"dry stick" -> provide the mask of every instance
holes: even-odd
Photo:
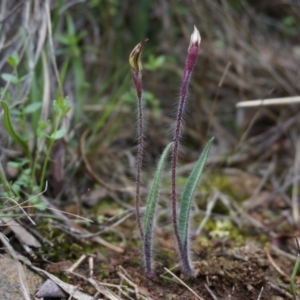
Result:
[[[45,7],[47,20],[48,32],[48,36],[50,51],[51,58],[55,74],[59,89],[60,95],[61,97],[65,97],[64,96],[62,85],[61,83],[57,65],[55,57],[55,55],[52,37],[51,17],[50,12],[50,7],[49,0],[45,1]]]
[[[270,286],[273,289],[279,292],[286,297],[290,299],[294,299],[293,295],[290,294],[290,293],[283,289],[279,287],[275,284],[269,281],[266,284]]]
[[[184,273],[189,277],[193,277],[193,272],[188,252],[184,249],[180,239],[178,227],[177,212],[177,206],[176,183],[176,172],[178,156],[178,152],[181,133],[181,129],[185,105],[187,97],[188,89],[189,84],[191,76],[197,60],[201,38],[199,32],[195,26],[194,31],[191,37],[190,44],[188,51],[181,88],[177,114],[175,132],[173,140],[173,148],[171,166],[171,182],[172,186],[171,190],[172,212],[172,220],[173,224],[174,232],[178,246],[182,262]]]
[[[125,275],[120,272],[117,272],[117,273],[121,279],[125,280],[128,284],[132,286],[135,292],[136,299],[139,300],[140,300],[139,289],[138,291],[138,286],[134,283]]]
[[[275,169],[276,163],[273,158],[271,162],[270,162],[266,171],[259,183],[258,185],[255,189],[250,198],[250,199],[254,199],[260,192],[265,185],[267,181],[270,176],[274,171]]]
[[[39,239],[41,241],[46,244],[47,243],[50,247],[54,247],[54,243],[53,243],[50,241],[44,236],[36,230],[23,222],[20,219],[19,222],[21,225],[22,226],[33,235]]]
[[[263,285],[258,296],[257,300],[260,300],[263,292],[264,290],[264,288]]]
[[[93,256],[89,256],[88,260],[89,268],[89,277],[92,277],[94,272],[94,258]]]
[[[93,278],[89,277],[88,280],[95,288],[98,291],[106,297],[111,300],[121,300],[120,298],[111,291],[110,290],[105,288],[106,287],[101,287],[101,285],[96,281]]]
[[[294,263],[295,263],[296,259],[296,257],[295,256],[284,251],[273,245],[271,245],[271,249],[275,252],[276,252],[277,256],[278,255],[284,256],[283,257],[288,259]]]
[[[87,255],[83,254],[74,264],[67,269],[67,272],[72,272],[77,268],[78,268],[79,265],[86,259]]]
[[[9,12],[0,20],[0,23],[2,23],[7,19],[16,11],[27,1],[22,1],[20,2]]]
[[[294,97],[290,97],[276,98],[260,100],[251,100],[238,102],[236,105],[236,107],[252,107],[263,106],[280,105],[284,105],[300,103],[300,96],[296,96]]]
[[[215,192],[213,196],[209,201],[207,205],[207,207],[205,212],[205,216],[201,222],[201,223],[198,228],[195,234],[198,236],[201,232],[211,215],[211,213],[216,203],[219,198],[219,192]]]
[[[217,90],[214,98],[211,110],[209,117],[209,120],[207,130],[207,136],[209,136],[210,126],[211,128],[212,121],[214,114],[217,102],[219,95],[220,88],[222,87],[224,80],[229,69],[232,63],[233,62],[229,61],[226,66],[221,78],[218,84]]]
[[[109,299],[112,300],[121,300],[120,298],[116,297],[116,295],[111,291],[105,288],[100,286],[97,281],[90,277],[88,278],[78,273],[70,271],[65,271],[66,273],[77,277],[83,279],[83,280],[89,282],[92,286],[93,284],[94,288]]]
[[[218,300],[218,299],[213,292],[206,283],[205,285],[204,285],[206,289],[214,300]]]
[[[295,227],[297,227],[299,226],[298,221],[299,223],[299,212],[298,193],[298,183],[294,182],[293,184],[292,193],[292,214]],[[294,163],[293,172],[294,177],[296,177],[300,172],[300,141],[297,137],[297,132],[295,135],[295,159]]]
[[[46,121],[48,119],[50,106],[51,101],[50,98],[51,100],[50,94],[51,96],[50,87],[50,77],[47,59],[46,54],[44,49],[42,52],[42,57],[43,77],[43,88],[42,107],[40,120],[42,121]],[[42,144],[40,147],[42,148]]]

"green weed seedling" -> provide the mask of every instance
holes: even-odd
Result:
[[[295,283],[295,278],[299,268],[300,260],[300,245],[299,241],[297,237],[295,237],[296,245],[297,245],[297,249],[298,251],[296,260],[292,273],[290,283],[290,290],[293,296],[293,299],[296,300],[297,298],[296,288]]]
[[[184,274],[188,277],[194,277],[194,270],[189,256],[190,252],[189,235],[190,213],[194,192],[198,184],[206,162],[213,139],[212,137],[206,145],[187,181],[180,204],[179,217],[177,213],[176,173],[181,132],[182,123],[190,79],[197,60],[201,40],[199,32],[195,26],[189,45],[181,87],[177,113],[175,122],[176,126],[173,141],[169,143],[163,152],[158,164],[147,201],[146,210],[143,221],[141,221],[140,211],[141,195],[140,191],[141,187],[141,175],[143,159],[143,149],[144,141],[143,139],[144,129],[142,93],[142,70],[141,55],[143,47],[147,39],[142,40],[133,50],[130,55],[129,60],[132,77],[137,96],[138,110],[138,146],[137,161],[136,184],[136,212],[137,224],[143,244],[143,252],[146,277],[151,280],[154,276],[152,266],[152,244],[155,213],[158,200],[162,171],[169,152],[172,150],[171,171],[171,192],[172,214],[172,220],[175,237]]]
[[[53,114],[51,120],[41,121],[38,123],[37,136],[37,149],[33,155],[31,152],[28,139],[18,133],[13,124],[14,122],[11,117],[11,112],[12,110],[5,101],[0,102],[4,112],[4,126],[8,134],[13,141],[20,146],[26,157],[21,157],[18,161],[8,162],[9,165],[14,168],[19,170],[19,175],[16,181],[10,184],[6,179],[1,167],[0,174],[0,183],[2,184],[5,191],[5,196],[10,197],[15,197],[16,202],[22,198],[21,195],[24,191],[28,195],[32,195],[30,202],[37,208],[44,209],[45,205],[41,202],[39,197],[33,197],[43,191],[45,184],[46,172],[50,159],[50,155],[55,141],[63,138],[66,133],[66,128],[60,128],[63,119],[70,110],[69,102],[67,98],[59,97],[53,102]],[[22,113],[28,114],[35,113],[36,109],[41,107],[38,103],[32,103],[22,108]],[[47,146],[46,153],[41,166],[40,164],[40,160],[42,153],[42,149],[45,142]],[[38,169],[41,169],[39,180],[38,183],[36,179],[36,173]]]

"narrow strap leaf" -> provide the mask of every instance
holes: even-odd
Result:
[[[143,243],[144,247],[144,255],[146,271],[146,275],[151,278],[152,274],[151,267],[152,242],[153,228],[155,213],[159,191],[160,184],[162,171],[164,167],[165,161],[170,150],[173,144],[174,143],[169,143],[163,152],[159,161],[154,177],[152,185],[150,192],[148,196],[146,210],[144,217],[144,239]]]
[[[200,157],[190,175],[187,181],[183,194],[180,206],[180,212],[178,222],[179,234],[182,248],[183,247],[184,249],[187,245],[188,234],[189,224],[189,218],[192,201],[194,192],[199,181],[205,165],[210,148],[214,138],[211,138],[207,143]]]
[[[20,145],[28,157],[29,155],[30,157],[30,152],[28,146],[24,140],[20,137],[14,129],[10,118],[10,113],[8,105],[3,101],[2,100],[1,104],[4,110],[4,124],[6,129],[8,133],[14,141]]]

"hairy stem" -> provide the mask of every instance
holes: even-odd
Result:
[[[142,70],[141,55],[144,44],[148,39],[146,38],[139,43],[135,46],[131,53],[129,57],[129,61],[131,68],[131,72],[136,91],[137,95],[138,107],[138,147],[137,160],[136,183],[136,214],[137,224],[140,234],[140,235],[143,240],[143,231],[142,227],[140,213],[141,191],[141,175],[143,160],[143,146],[144,142],[143,123],[144,122],[143,117],[142,92]]]
[[[141,220],[140,211],[141,195],[141,191],[140,193],[142,183],[141,182],[141,174],[143,162],[144,134],[143,121],[144,123],[143,116],[142,91],[142,77],[140,71],[136,72],[132,69],[132,76],[133,80],[136,90],[137,95],[138,117],[138,148],[137,159],[136,182],[136,213],[137,225],[142,239],[143,237],[143,230]]]
[[[171,192],[172,210],[172,219],[174,231],[181,259],[184,272],[190,278],[193,274],[193,270],[190,263],[189,254],[185,245],[183,245],[180,239],[178,227],[177,212],[177,206],[176,183],[176,174],[178,155],[179,145],[181,133],[181,129],[184,111],[190,79],[195,65],[197,60],[198,53],[200,41],[200,35],[198,39],[194,38],[194,33],[191,39],[191,43],[188,51],[181,88],[177,114],[176,121],[176,125],[175,132],[173,140],[174,143],[172,155],[172,160],[171,164],[172,176],[171,180],[172,184]]]

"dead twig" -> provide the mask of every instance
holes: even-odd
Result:
[[[201,300],[205,300],[201,297],[192,289],[184,282],[171,271],[165,267],[164,266],[165,271],[174,277],[178,283],[179,283],[185,287],[199,299]]]
[[[218,299],[213,292],[206,283],[205,285],[204,285],[206,289],[214,300],[218,300]]]
[[[237,107],[254,107],[261,106],[280,105],[286,105],[291,104],[300,103],[300,96],[295,96],[297,97],[290,97],[276,98],[260,100],[256,100],[242,101],[237,103],[236,106]]]
[[[209,134],[210,128],[212,123],[218,98],[219,97],[219,93],[220,89],[222,86],[227,73],[232,63],[233,62],[229,61],[226,66],[221,78],[218,84],[217,90],[214,98],[212,106],[208,120],[207,133],[207,137]]]
[[[257,300],[260,300],[264,289],[263,285],[258,296]]]
[[[281,269],[276,263],[273,259],[270,254],[269,249],[265,248],[264,250],[267,257],[269,261],[276,271],[282,276],[288,280],[289,280],[289,276],[282,270]]]
[[[211,215],[211,213],[216,203],[219,198],[219,193],[217,192],[215,192],[213,196],[209,201],[207,205],[207,207],[205,212],[205,216],[202,221],[197,230],[196,231],[196,235],[200,235],[201,232]]]
[[[292,214],[295,227],[299,227],[299,212],[298,193],[299,189],[298,188],[298,183],[294,182],[293,184],[292,191]],[[295,132],[294,136],[295,146],[295,157],[293,167],[293,173],[294,177],[298,176],[300,172],[300,146],[299,133]]]
[[[289,299],[294,299],[293,295],[292,295],[285,290],[283,290],[283,289],[279,287],[275,284],[269,281],[266,284],[270,286],[273,289],[279,292],[283,295]]]
[[[72,272],[86,259],[87,255],[83,254],[75,263],[66,270],[66,272]]]
[[[135,292],[136,299],[140,299],[140,295],[146,296],[148,300],[152,300],[151,299],[148,294],[147,294],[141,289],[140,289],[138,285],[134,283],[127,271],[121,266],[117,267],[119,268],[121,272],[117,272],[121,279],[126,281],[130,286],[132,286]]]
[[[80,139],[80,144],[79,151],[80,149],[80,154],[84,163],[85,168],[87,172],[92,178],[96,183],[110,191],[115,192],[123,192],[121,193],[128,192],[132,192],[132,190],[127,188],[123,188],[117,187],[112,186],[100,178],[98,176],[94,171],[89,162],[85,154],[84,145],[85,147],[85,141],[89,132],[87,129],[82,135]]]

